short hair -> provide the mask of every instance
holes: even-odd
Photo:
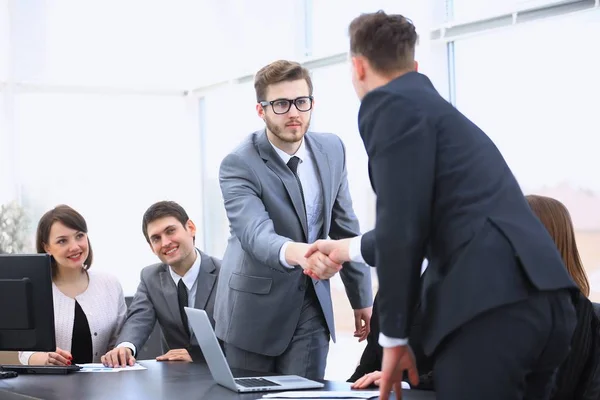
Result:
[[[81,232],[88,233],[87,223],[81,214],[67,205],[59,205],[44,214],[38,223],[36,234],[36,249],[38,253],[46,253],[45,246],[49,241],[49,237],[51,229],[55,222],[59,222],[68,228]],[[93,252],[91,244],[88,236],[88,256],[84,263],[86,272],[91,267],[93,259]],[[57,272],[57,264],[54,258],[51,257],[52,276],[55,276]]]
[[[351,54],[365,56],[375,71],[384,74],[388,74],[414,67],[415,49],[418,39],[415,27],[410,19],[398,14],[386,14],[383,10],[373,13],[362,14],[354,19],[349,25],[350,47]]]
[[[167,217],[174,217],[185,227],[185,226],[189,219],[188,215],[182,206],[173,201],[160,201],[150,206],[143,215],[142,226],[143,234],[149,244],[150,241],[147,230],[148,225],[152,222],[159,219]]]
[[[260,69],[256,74],[254,84],[257,102],[265,101],[268,86],[274,84],[287,81],[293,81],[303,79],[306,81],[309,89],[309,95],[312,96],[313,92],[313,86],[309,71],[300,64],[296,62],[284,60],[278,60],[267,65]]]
[[[548,232],[554,241],[562,257],[564,263],[569,274],[575,282],[584,296],[589,297],[590,287],[577,247],[574,229],[569,211],[560,201],[550,197],[535,195],[528,195],[526,198],[532,210],[545,227]]]

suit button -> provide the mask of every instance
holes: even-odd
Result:
[[[301,284],[301,285],[298,286],[298,290],[301,291],[305,290],[306,288],[306,286]]]
[[[94,332],[94,336],[97,336],[97,332]]]
[[[98,356],[98,353],[96,351],[95,356]]]

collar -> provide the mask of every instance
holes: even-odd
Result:
[[[173,271],[173,270],[169,265],[169,272],[172,278],[176,285],[177,285],[180,279],[182,279],[187,289],[191,291],[193,286],[196,281],[200,271],[201,261],[201,256],[198,250],[195,248],[196,254],[196,259],[192,266],[186,273],[183,277],[181,277]]]
[[[308,151],[305,142],[305,138],[303,138],[300,146],[295,154],[291,155],[288,154],[274,145],[269,141],[270,144],[282,160],[286,165],[292,156],[297,156],[300,160],[300,163],[303,163],[308,157]]]

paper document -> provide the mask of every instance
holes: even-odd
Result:
[[[129,366],[116,368],[105,367],[102,363],[89,363],[85,364],[77,364],[83,368],[76,372],[104,372],[111,373],[115,372],[132,371],[146,370],[147,368],[137,363],[133,366]]]
[[[263,399],[371,399],[378,398],[380,392],[375,390],[367,391],[354,390],[346,391],[306,391],[290,391],[278,393],[267,394],[263,395]]]
[[[376,399],[379,395],[379,390],[358,390],[336,391],[327,391],[323,390],[319,391],[309,391],[304,390],[300,391],[290,391],[275,393],[271,393],[263,395],[263,399],[339,399]],[[410,385],[406,382],[402,382],[402,389],[410,389]]]

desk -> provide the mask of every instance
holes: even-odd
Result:
[[[73,373],[66,375],[21,375],[15,378],[0,380],[0,399],[18,400],[33,399],[74,399],[84,399],[88,400],[103,399],[136,400],[173,399],[188,398],[210,400],[215,399],[224,400],[235,399],[248,400],[261,398],[265,392],[238,394],[216,384],[212,378],[206,365],[176,362],[139,361],[148,370],[113,373]],[[403,392],[405,400],[435,400],[434,392],[408,390]],[[325,389],[349,390],[349,384],[340,382],[326,382]],[[233,371],[235,376],[249,376],[239,371]]]

